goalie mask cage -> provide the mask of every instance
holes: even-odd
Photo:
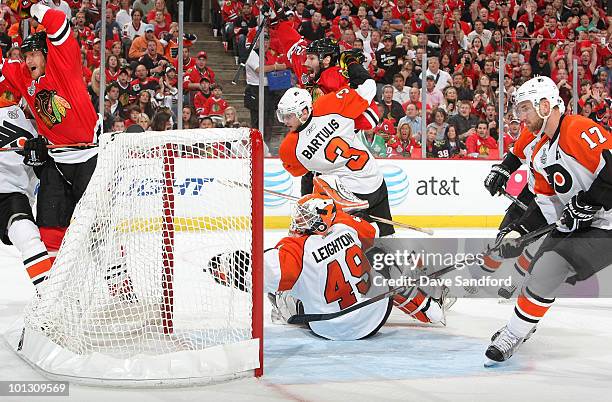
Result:
[[[23,322],[6,335],[9,342],[26,361],[50,378],[97,385],[144,386],[172,386],[206,383],[262,374],[263,360],[263,145],[260,132],[248,129],[198,129],[192,130],[102,135],[96,170],[76,210],[48,279],[25,311]],[[217,256],[240,255],[212,272],[209,262],[216,256],[216,261],[229,261]]]

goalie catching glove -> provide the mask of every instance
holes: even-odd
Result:
[[[251,258],[251,254],[242,250],[237,250],[232,252],[221,253],[213,257],[208,263],[204,271],[209,272],[217,283],[227,287],[232,287],[242,291],[248,291],[251,287],[251,278],[250,274]]]
[[[598,212],[601,207],[590,205],[584,200],[584,191],[580,191],[579,193],[573,196],[565,207],[557,224],[558,230],[564,232],[570,232],[590,227],[593,221],[594,215]]]

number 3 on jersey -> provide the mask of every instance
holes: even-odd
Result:
[[[327,264],[327,276],[324,295],[327,303],[330,304],[337,301],[341,310],[349,307],[357,302],[353,287],[345,277],[340,263],[337,259]],[[370,265],[359,246],[354,245],[345,251],[345,262],[349,269],[351,276],[362,279],[354,285],[358,292],[363,295],[366,294],[370,287],[370,281],[369,277]]]
[[[334,137],[328,144],[325,149],[325,157],[329,162],[334,163],[337,159],[340,156],[347,159],[346,167],[353,171],[361,171],[369,160],[369,154],[365,151],[350,147],[348,143],[339,137]]]

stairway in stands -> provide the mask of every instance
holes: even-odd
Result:
[[[207,66],[211,68],[215,73],[216,81],[222,85],[224,99],[232,106],[236,108],[239,122],[250,122],[250,111],[244,107],[244,92],[246,84],[244,71],[235,86],[231,82],[238,68],[235,62],[232,52],[225,52],[220,37],[214,37],[210,25],[205,23],[185,23],[185,32],[195,34],[198,39],[194,44],[191,50],[191,54],[194,58],[198,52],[203,50],[207,52],[208,58]],[[272,152],[275,154],[281,139],[287,131],[279,122],[273,129],[272,144],[269,144]]]
[[[185,23],[185,32],[195,34],[198,38],[191,50],[192,57],[196,56],[198,52],[203,50],[207,52],[208,58],[208,65],[215,73],[216,81],[222,85],[224,98],[229,104],[237,109],[239,122],[250,122],[250,115],[248,109],[244,108],[244,91],[246,83],[245,78],[243,73],[240,79],[235,86],[231,82],[238,67],[235,63],[234,58],[231,52],[226,53],[220,39],[213,37],[211,28],[209,24],[201,23]]]

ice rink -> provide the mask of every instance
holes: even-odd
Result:
[[[609,401],[612,390],[612,299],[563,299],[556,302],[539,326],[536,334],[518,352],[506,366],[493,368],[483,368],[484,353],[491,334],[505,324],[513,308],[513,303],[499,304],[496,299],[459,299],[448,314],[446,327],[422,325],[399,311],[393,312],[387,323],[376,336],[367,340],[344,342],[325,341],[300,328],[272,325],[266,310],[265,345],[265,376],[260,379],[247,379],[202,387],[142,390],[98,388],[71,385],[69,397],[0,398],[0,400],[141,401],[177,401],[190,400],[213,401],[512,401]],[[3,278],[0,295],[0,331],[4,332],[20,315],[33,290],[14,247],[0,246],[0,272]],[[3,342],[0,348],[0,381],[45,380],[42,376],[30,367]],[[437,235],[450,237],[491,235],[491,231],[464,230],[436,230]],[[265,246],[272,247],[286,231],[266,231]]]

